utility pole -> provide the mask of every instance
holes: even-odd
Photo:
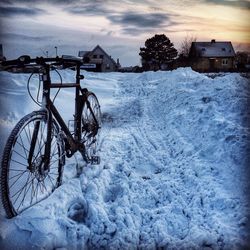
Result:
[[[58,56],[57,49],[58,49],[56,45],[55,47],[56,51],[56,58]]]

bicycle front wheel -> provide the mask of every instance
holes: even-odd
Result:
[[[64,162],[63,144],[58,135],[59,130],[57,125],[54,121],[52,122],[51,145],[51,151],[48,170],[44,169],[43,161],[45,149],[45,144],[47,137],[47,116],[45,111],[36,111],[27,115],[20,120],[12,131],[7,141],[3,154],[1,176],[1,184],[2,202],[5,209],[6,213],[9,218],[15,216],[24,210],[49,196],[60,184],[62,179],[62,169]],[[29,162],[32,141],[35,145],[31,160]]]
[[[88,92],[86,101],[83,105],[81,118],[82,126],[82,138],[81,138],[84,144],[85,148],[85,153],[88,159],[89,159],[96,154],[98,138],[99,133],[101,126],[101,115],[100,106],[97,98],[95,94],[91,92]]]

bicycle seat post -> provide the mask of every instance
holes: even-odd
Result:
[[[52,114],[50,110],[50,87],[51,83],[50,72],[50,65],[49,65],[45,63],[43,65],[44,70],[42,75],[43,89],[43,109],[44,107],[47,111],[47,133],[45,145],[44,162],[44,168],[46,171],[49,167],[49,163],[51,147],[51,143],[52,123]]]
[[[50,66],[46,64],[43,66],[44,70],[42,74],[43,90],[43,105],[46,106],[48,105],[48,100],[50,96],[50,86],[51,82],[50,75]]]

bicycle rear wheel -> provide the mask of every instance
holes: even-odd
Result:
[[[57,125],[53,120],[51,138],[52,136],[49,169],[45,171],[43,161],[47,131],[47,116],[45,111],[36,111],[27,115],[20,120],[12,131],[7,141],[3,154],[1,176],[1,184],[2,202],[7,215],[9,218],[15,216],[24,210],[49,196],[61,183],[64,160],[63,144],[58,134],[59,130]],[[32,156],[31,165],[28,161],[31,143],[36,132],[37,132],[35,147]]]
[[[83,105],[81,118],[82,124],[82,138],[81,138],[84,143],[85,147],[85,153],[88,159],[91,159],[96,153],[99,133],[101,126],[101,112],[99,103],[97,98],[95,94],[91,92],[87,92],[87,99],[85,103]]]

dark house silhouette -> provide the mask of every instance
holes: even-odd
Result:
[[[233,47],[231,41],[220,42],[214,41],[216,40],[211,40],[211,42],[192,42],[191,49],[190,48],[189,58],[192,69],[201,72],[208,72],[229,71],[233,71],[235,68],[235,57],[236,55]]]

